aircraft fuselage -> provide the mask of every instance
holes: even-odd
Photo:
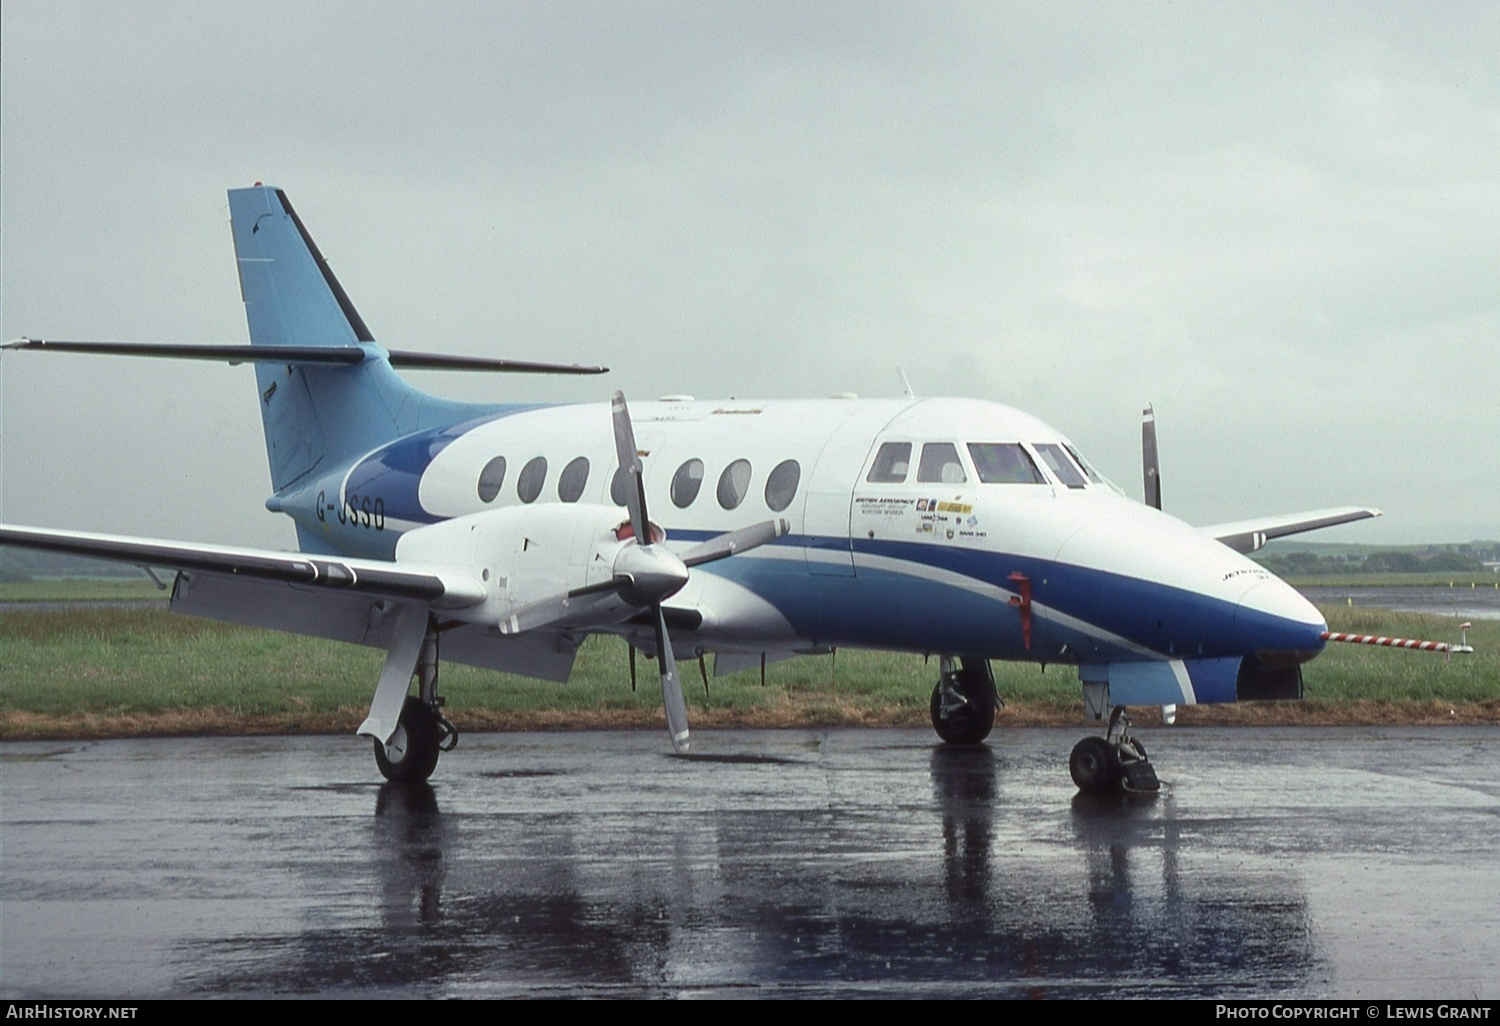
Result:
[[[951,399],[637,402],[632,409],[650,511],[676,548],[770,517],[786,518],[790,531],[776,542],[698,573],[668,605],[703,616],[674,637],[674,648],[810,651],[852,646],[1087,666],[1132,663],[1226,665],[1214,674],[1175,674],[1184,691],[1172,701],[1232,701],[1238,659],[1255,652],[1266,665],[1302,662],[1322,649],[1323,618],[1310,603],[1258,565],[1169,515],[1127,499],[1090,469],[1061,433],[1025,413],[991,402]],[[557,506],[558,521],[588,521],[568,507],[624,510],[611,492],[615,468],[607,403],[507,409],[457,425],[409,434],[284,491],[275,504],[335,552],[367,558],[403,558],[405,537],[453,520],[515,519],[535,535],[545,507]],[[511,546],[544,543],[505,529],[478,560],[507,585],[489,616],[530,599]],[[547,568],[586,581],[594,526],[562,529]]]

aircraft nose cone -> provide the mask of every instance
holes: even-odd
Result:
[[[1259,582],[1242,596],[1236,610],[1235,625],[1236,639],[1241,648],[1259,653],[1281,653],[1298,661],[1305,661],[1320,652],[1326,643],[1320,635],[1327,629],[1325,620],[1315,606],[1293,588],[1279,579],[1273,578]]]

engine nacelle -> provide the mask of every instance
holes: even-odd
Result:
[[[397,562],[458,567],[484,581],[490,593],[482,604],[456,612],[458,618],[471,622],[494,624],[513,609],[575,589],[612,580],[616,558],[628,541],[618,537],[623,511],[615,507],[581,504],[551,504],[482,511],[409,531],[397,542]]]

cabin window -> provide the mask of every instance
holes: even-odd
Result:
[[[776,466],[768,476],[765,492],[765,500],[770,509],[777,512],[784,511],[791,503],[796,493],[800,478],[800,467],[797,461],[788,459]]]
[[[738,507],[743,501],[747,493],[751,477],[751,465],[748,460],[740,459],[730,464],[722,473],[719,479],[716,492],[717,500],[723,509],[732,510]]]
[[[1000,483],[1045,483],[1045,479],[1028,453],[1017,443],[968,443],[968,448],[975,465],[980,481],[987,484]]]
[[[561,501],[569,503],[577,502],[582,495],[586,486],[590,468],[588,458],[578,457],[568,463],[560,475],[558,486],[558,496]]]
[[[868,483],[901,483],[905,481],[909,472],[912,444],[905,442],[888,442],[881,445],[867,478]]]
[[[704,477],[704,464],[702,460],[694,458],[684,462],[675,473],[670,486],[670,496],[673,503],[679,508],[687,508],[698,496]]]
[[[477,486],[478,496],[482,502],[489,503],[496,498],[502,486],[505,476],[507,466],[505,456],[496,456],[485,464],[480,473]]]
[[[951,442],[923,444],[917,479],[919,483],[942,483],[949,484],[966,482],[966,476],[960,462],[956,446]]]
[[[627,506],[627,492],[629,477],[623,468],[617,467],[612,478],[610,488],[610,497],[614,505],[621,507]]]
[[[538,456],[529,461],[523,468],[519,475],[517,484],[518,496],[523,503],[530,503],[536,500],[540,494],[544,484],[547,470],[547,462],[545,457]]]
[[[1085,477],[1071,461],[1061,445],[1048,443],[1044,444],[1033,443],[1033,446],[1060,482],[1070,488],[1084,488],[1087,483]]]

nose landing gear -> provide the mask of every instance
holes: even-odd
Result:
[[[1072,778],[1081,791],[1091,794],[1100,794],[1118,790],[1130,793],[1154,793],[1160,790],[1160,784],[1143,744],[1130,736],[1128,717],[1123,706],[1116,706],[1112,712],[1106,737],[1086,737],[1076,744],[1069,758],[1069,767]]]

